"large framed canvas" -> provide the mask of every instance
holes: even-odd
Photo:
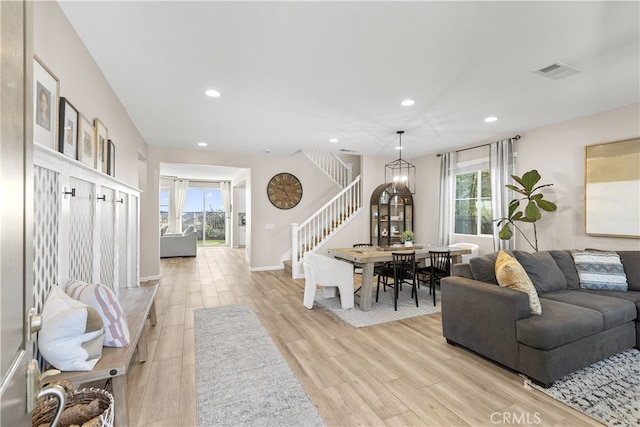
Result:
[[[78,122],[78,112],[72,104],[65,97],[61,97],[60,100],[59,125],[59,136],[58,140],[59,147],[59,151],[68,156],[77,160]]]
[[[37,56],[34,56],[34,76],[33,80],[34,84],[34,109],[33,134],[34,142],[57,151],[58,124],[59,86],[59,80],[44,64]]]
[[[84,116],[82,114],[79,120],[78,139],[78,160],[90,167],[94,168],[96,163],[95,148],[95,131],[93,126],[89,120]]]
[[[586,233],[590,235],[640,238],[640,166],[640,139],[627,140],[587,146],[585,154],[585,223]]]

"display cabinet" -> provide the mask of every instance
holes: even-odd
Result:
[[[396,243],[400,243],[400,236],[403,231],[408,230],[413,231],[413,220],[414,216],[413,199],[410,191],[407,187],[394,186],[391,184],[382,184],[376,188],[372,194],[370,204],[371,217],[370,222],[370,226],[371,244],[378,246],[388,246]]]

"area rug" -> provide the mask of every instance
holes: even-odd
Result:
[[[433,295],[429,295],[429,286],[422,286],[418,290],[418,296],[419,308],[415,304],[415,300],[411,299],[411,286],[405,286],[399,294],[398,309],[394,312],[393,295],[393,290],[388,288],[386,293],[380,288],[379,302],[375,302],[375,285],[372,291],[372,310],[365,312],[361,311],[357,303],[353,309],[341,309],[340,297],[324,299],[324,294],[321,288],[317,290],[314,302],[319,306],[329,311],[332,315],[357,328],[375,325],[414,317],[438,313],[441,311],[440,298],[440,293],[436,290],[437,305],[433,305]]]
[[[198,425],[203,426],[325,426],[324,422],[274,343],[265,330],[250,306],[235,305],[195,310],[195,354],[197,409]]]
[[[598,362],[564,377],[546,389],[534,384],[530,385],[546,394],[587,415],[604,424],[611,426],[640,426],[640,350],[632,349]]]

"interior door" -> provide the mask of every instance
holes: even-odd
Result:
[[[32,133],[31,122],[31,79],[33,56],[29,43],[31,26],[30,6],[24,1],[0,1],[0,38],[2,45],[2,54],[0,58],[0,88],[1,92],[0,123],[0,243],[0,425],[7,426],[31,425],[30,413],[27,409],[27,364],[32,359],[33,347],[30,334],[26,333],[26,315],[33,302],[32,276],[33,258],[31,254],[32,242],[31,226],[32,222],[32,154],[30,141]]]

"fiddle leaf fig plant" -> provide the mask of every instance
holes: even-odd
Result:
[[[536,252],[538,251],[538,244],[536,222],[542,218],[542,211],[549,212],[556,211],[557,207],[556,204],[545,199],[543,194],[539,192],[542,188],[554,185],[550,184],[537,185],[541,178],[537,170],[534,169],[525,173],[520,177],[512,174],[512,177],[519,186],[509,184],[505,186],[521,196],[512,200],[509,202],[508,216],[494,220],[497,221],[497,227],[501,227],[499,233],[499,238],[503,240],[508,240],[513,237],[513,233],[512,227],[520,233]],[[534,242],[531,241],[522,230],[518,227],[517,222],[527,222],[533,224]],[[524,209],[521,211],[521,203],[524,203]]]

